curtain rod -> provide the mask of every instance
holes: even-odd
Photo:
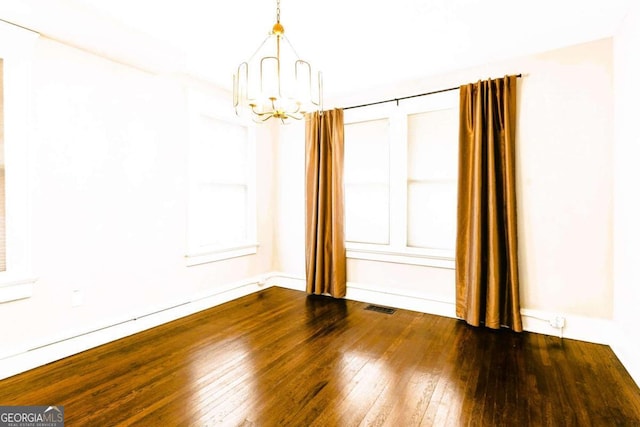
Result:
[[[433,91],[425,93],[418,94],[402,97],[373,102],[354,106],[344,107],[341,109],[345,110],[364,107],[386,103],[390,102],[394,102],[398,105],[400,101],[408,99],[430,95],[440,93],[456,90],[460,88],[460,86],[455,87]],[[517,74],[516,77],[521,78],[523,74]]]

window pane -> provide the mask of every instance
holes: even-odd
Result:
[[[345,186],[345,213],[346,221],[345,240],[352,242],[384,244],[389,244],[389,209],[388,186],[379,184],[351,184]]]
[[[381,119],[345,125],[345,163],[344,170],[345,192],[345,213],[346,219],[345,236],[347,241],[366,243],[389,244],[389,123],[387,119]]]
[[[247,187],[243,185],[211,184],[200,184],[198,188],[198,199],[196,203],[196,225],[199,231],[198,236],[199,246],[216,246],[223,245],[227,246],[247,240]]]
[[[456,195],[456,182],[410,182],[408,188],[408,246],[425,248],[453,250],[455,246],[456,228],[456,210],[457,206]]]
[[[458,119],[454,108],[410,115],[408,119],[408,173],[409,179],[456,179],[457,171]]]
[[[197,137],[198,155],[196,159],[196,174],[198,181],[211,181],[231,183],[246,183],[247,169],[247,127],[200,115],[201,120],[200,132]]]
[[[387,119],[345,124],[345,160],[344,179],[346,183],[388,183],[389,179],[389,124]]]
[[[452,250],[455,246],[457,194],[458,119],[456,109],[445,109],[412,115],[408,116],[408,160],[407,229],[407,245],[411,247]]]

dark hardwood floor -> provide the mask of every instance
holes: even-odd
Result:
[[[202,426],[225,425],[268,426],[350,426],[361,425],[416,426],[640,426],[640,391],[609,347],[549,336],[472,328],[457,320],[403,310],[390,315],[366,310],[366,303],[307,296],[303,293],[279,288],[269,289],[1,381],[0,386],[0,405],[64,405],[66,426]]]

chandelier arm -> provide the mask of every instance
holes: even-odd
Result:
[[[252,122],[260,124],[265,122],[268,120],[273,117],[273,113],[255,113],[253,117],[252,118]]]
[[[242,62],[238,67],[237,72],[234,76],[233,83],[234,83],[233,90],[233,95],[234,109],[240,107],[241,101],[241,95],[240,91],[241,85],[240,81],[242,77],[242,72],[244,69],[244,82],[247,83],[248,81],[248,62]]]
[[[251,109],[252,113],[256,116],[261,117],[264,115],[271,114],[268,112],[260,112],[256,111],[256,104],[250,104]]]

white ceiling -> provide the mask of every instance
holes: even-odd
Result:
[[[281,0],[281,21],[291,42],[301,56],[323,71],[326,97],[339,96],[371,87],[389,84],[517,56],[543,51],[613,35],[632,0],[398,0],[385,2],[378,0]],[[156,71],[189,73],[208,80],[225,89],[230,89],[233,72],[239,62],[248,59],[262,41],[275,21],[275,0],[60,0],[0,0],[0,18],[32,29],[57,40],[125,62]]]

